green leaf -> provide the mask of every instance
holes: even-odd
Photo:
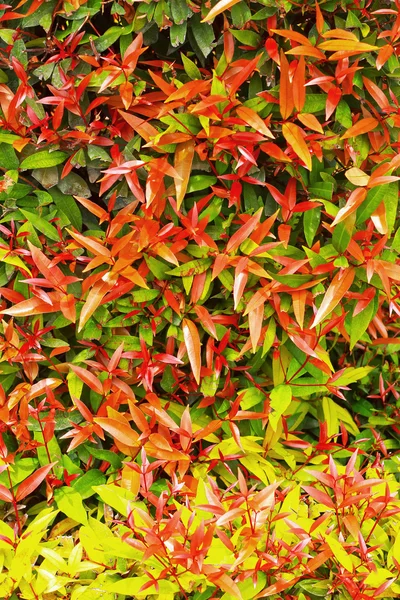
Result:
[[[318,206],[314,208],[305,212],[303,218],[304,232],[307,244],[310,248],[312,246],[314,238],[320,224],[321,216],[321,208],[322,207]]]
[[[87,445],[87,449],[90,454],[96,458],[103,461],[109,462],[112,467],[117,470],[121,468],[122,464],[121,458],[114,452],[107,450],[97,448]]]
[[[261,39],[260,35],[252,31],[248,30],[238,30],[230,29],[231,34],[242,44],[252,47],[257,47],[260,45]]]
[[[192,11],[190,9],[186,0],[170,0],[170,4],[171,12],[172,19],[175,24],[179,25],[186,21],[190,15]]]
[[[80,497],[84,500],[90,497],[96,493],[92,487],[102,485],[106,483],[106,478],[103,472],[97,469],[91,469],[83,475],[79,477],[71,482],[71,486],[75,491],[79,493]]]
[[[105,590],[118,594],[126,596],[134,597],[138,595],[143,585],[152,580],[146,575],[143,575],[138,577],[125,578],[113,583],[107,583],[105,586]],[[146,594],[155,595],[167,595],[172,598],[174,594],[179,593],[179,586],[175,583],[161,578],[158,582],[158,592],[155,586],[146,589]]]
[[[68,154],[64,152],[60,151],[55,151],[51,152],[48,150],[43,150],[30,155],[21,162],[20,168],[21,170],[34,169],[44,169],[58,165],[66,161]],[[0,134],[0,141],[6,141],[1,138],[2,134]]]
[[[191,193],[203,190],[217,183],[217,177],[210,175],[195,175],[190,177],[187,190],[187,193]]]
[[[205,258],[201,259],[190,261],[186,263],[167,272],[170,275],[183,277],[203,273],[209,269],[213,262],[213,258]]]
[[[367,195],[364,201],[357,210],[357,215],[356,224],[359,225],[365,222],[373,213],[385,198],[390,196],[392,199],[395,192],[397,196],[397,184],[390,183],[374,187],[368,191]]]
[[[31,224],[39,231],[43,234],[50,239],[54,241],[59,241],[60,237],[56,229],[47,221],[43,218],[34,213],[29,212],[21,209],[21,212],[28,221]]]
[[[187,28],[187,22],[185,21],[180,24],[173,24],[170,28],[170,37],[171,45],[175,48],[180,46],[184,44],[186,38]]]
[[[376,311],[374,302],[372,300],[364,310],[363,310],[355,316],[351,316],[350,321],[350,350],[354,350],[353,349],[355,345],[366,331]]]
[[[207,23],[201,23],[201,18],[200,14],[195,14],[190,20],[189,35],[191,39],[193,47],[197,52],[199,59],[203,62],[206,57],[211,53],[213,47],[214,35],[213,27]]]
[[[343,99],[341,99],[336,109],[336,119],[345,129],[349,129],[353,125],[350,107]]]
[[[331,200],[333,193],[333,183],[329,182],[319,182],[309,187],[309,191],[311,198],[318,199]]]
[[[0,248],[0,262],[1,262],[22,268],[23,270],[31,275],[31,272],[25,262],[21,260],[18,256],[12,255],[9,254],[9,250],[6,250],[2,248]]]
[[[91,196],[91,192],[85,180],[77,174],[72,172],[67,175],[67,176],[60,180],[57,187],[63,194],[80,196],[85,198],[89,198]]]
[[[285,384],[281,384],[274,388],[270,394],[270,406],[273,410],[272,414],[269,415],[269,423],[274,431],[276,431],[278,423],[280,419],[286,410],[290,406],[292,399],[292,391],[290,386]]]
[[[103,35],[97,38],[94,42],[95,49],[99,52],[103,52],[108,49],[111,45],[117,41],[124,32],[123,28],[119,26],[113,26],[106,31]]]
[[[18,169],[19,165],[19,161],[15,152],[14,148],[9,144],[1,142],[1,132],[0,134],[0,147],[1,165],[3,169],[9,170],[13,170]]]
[[[77,491],[70,487],[66,487],[66,486],[55,490],[54,496],[58,509],[68,517],[84,525],[87,525],[87,514],[82,502],[82,499],[80,495]]]
[[[368,367],[357,367],[359,368],[350,367],[346,368],[339,378],[334,381],[334,386],[346,386],[363,378],[367,376],[375,367],[371,367],[367,366]]]
[[[83,230],[82,229],[82,215],[79,207],[72,195],[62,193],[62,191],[57,188],[52,188],[50,192],[49,192],[57,209],[63,213],[71,224],[79,231]]]
[[[201,73],[200,71],[194,62],[182,53],[181,52],[181,57],[186,74],[193,80],[202,79]]]
[[[334,231],[332,237],[332,243],[337,252],[341,253],[345,252],[351,239],[354,229],[356,217],[356,213],[354,212],[347,216],[345,219],[335,226]]]
[[[393,231],[395,224],[397,216],[398,202],[398,181],[389,184],[390,187],[387,194],[385,194],[384,198],[384,202],[386,210],[386,215],[389,237]]]

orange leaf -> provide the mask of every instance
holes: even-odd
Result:
[[[19,485],[16,495],[16,502],[22,500],[36,489],[40,485],[52,468],[57,463],[53,462],[38,469]]]
[[[365,87],[369,93],[381,108],[388,107],[390,104],[388,99],[384,93],[376,84],[366,77],[362,77],[363,83]]]
[[[260,149],[271,157],[277,160],[282,162],[286,162],[290,163],[292,161],[283,151],[280,147],[275,144],[271,142],[265,142],[260,145]]]
[[[182,322],[182,327],[184,340],[192,370],[195,379],[198,384],[200,383],[201,361],[201,344],[199,334],[196,325],[190,320],[185,318]]]
[[[85,384],[89,386],[90,389],[99,394],[103,396],[103,386],[100,380],[94,375],[89,371],[83,368],[76,365],[70,364],[70,368]]]
[[[220,0],[210,11],[207,15],[202,21],[203,23],[211,20],[226,10],[228,10],[240,1],[241,0]]]
[[[305,309],[305,305],[307,294],[306,290],[295,290],[292,295],[293,308],[295,316],[300,328],[303,329],[304,321]]]
[[[176,192],[176,196],[177,210],[179,210],[185,196],[191,172],[192,164],[194,155],[195,147],[194,141],[192,139],[181,143],[176,146],[174,162],[174,166],[177,176],[174,180]]]
[[[310,152],[308,147],[304,139],[303,134],[303,130],[295,124],[291,123],[284,123],[282,126],[282,131],[283,135],[294,151],[297,155],[305,164],[307,168],[311,171],[312,165],[312,161]]]
[[[33,399],[38,397],[46,393],[46,390],[58,388],[57,387],[62,384],[62,380],[54,378],[47,378],[32,385],[29,391],[25,397],[28,402]]]
[[[76,310],[75,299],[73,294],[66,294],[61,298],[60,305],[60,309],[64,317],[74,323],[75,323],[76,319]]]
[[[378,49],[378,47],[368,44],[360,42],[356,39],[337,39],[331,40],[321,43],[318,47],[322,50],[327,51],[342,51],[346,52],[348,51],[356,53],[362,53],[368,51],[372,51]]]
[[[108,215],[107,211],[97,204],[85,198],[78,196],[74,196],[74,198],[88,210],[100,219],[100,223],[108,220]]]
[[[4,314],[17,317],[23,317],[56,312],[60,311],[60,294],[57,292],[49,292],[48,296],[51,300],[53,304],[50,304],[37,297],[34,297],[23,301],[8,309],[1,311]]]
[[[260,339],[262,327],[264,312],[264,302],[249,312],[249,330],[253,353],[255,353],[257,350],[258,343]]]
[[[30,243],[29,239],[27,243],[31,254],[32,258],[35,264],[44,277],[57,286],[63,286],[63,282],[65,281],[65,276],[59,267],[55,265],[51,266],[51,262],[39,248]]]
[[[250,61],[248,61],[247,65],[242,68],[229,85],[230,89],[230,95],[233,96],[242,84],[246,81],[256,68],[258,63],[260,59],[260,55],[258,55]]]
[[[287,59],[283,50],[281,50],[280,59],[280,88],[279,93],[280,111],[283,119],[289,118],[293,110],[294,106],[293,94],[292,85],[289,78],[289,64]]]
[[[296,69],[293,79],[293,98],[295,107],[297,111],[301,111],[304,106],[306,98],[305,81],[305,63],[304,56],[301,56]]]
[[[322,134],[324,133],[322,126],[318,120],[315,116],[315,115],[307,113],[299,113],[297,116],[298,120],[305,126],[308,128],[318,132]]]
[[[99,306],[104,297],[114,286],[117,280],[117,275],[109,273],[107,273],[110,277],[105,281],[101,280],[96,282],[89,292],[85,303],[81,311],[78,330],[79,331],[83,328],[85,324]]]
[[[119,94],[122,100],[125,110],[128,110],[132,102],[133,96],[133,84],[129,81],[127,81],[122,83],[119,87]]]
[[[367,195],[367,190],[364,188],[356,188],[350,195],[346,204],[338,213],[332,224],[334,226],[343,221],[347,217],[351,214],[355,212],[365,199]]]
[[[318,49],[313,46],[309,46],[303,45],[305,46],[297,46],[287,51],[286,54],[291,55],[307,56],[314,57],[321,60],[325,60],[326,58],[324,54]]]
[[[196,305],[193,308],[202,325],[205,326],[215,339],[219,339],[218,338],[214,322],[212,320],[211,316],[208,311],[204,306]]]
[[[376,64],[377,70],[380,70],[384,65],[390,57],[393,54],[394,50],[393,46],[389,45],[384,45],[379,51],[378,56],[376,60]]]
[[[358,40],[357,36],[352,32],[347,30],[337,29],[332,29],[322,34],[323,39],[328,39],[332,38],[344,40],[350,40],[359,43]]]
[[[344,270],[337,273],[331,283],[320,306],[314,319],[312,327],[316,327],[320,323],[330,314],[339,303],[352,284],[355,276],[355,270],[353,267],[349,267]]]
[[[386,214],[386,207],[385,202],[381,202],[375,211],[371,214],[371,219],[376,229],[380,234],[385,235],[388,233],[388,228]]]
[[[371,131],[376,128],[380,124],[377,120],[371,117],[367,117],[358,121],[358,122],[347,130],[344,135],[342,135],[340,139],[347,139],[351,137],[356,137],[364,133]]]
[[[246,123],[253,128],[258,132],[268,137],[273,139],[274,137],[270,130],[265,124],[262,118],[253,110],[247,107],[243,106],[239,106],[236,110],[237,115]]]
[[[316,18],[316,24],[317,32],[321,35],[323,31],[324,27],[324,21],[323,17],[322,12],[317,1],[315,2]]]
[[[131,127],[135,131],[148,143],[151,139],[159,134],[158,130],[146,121],[135,116],[129,113],[123,112],[125,111],[118,110],[119,113],[124,119]]]
[[[99,425],[102,429],[110,434],[113,438],[129,447],[137,446],[138,444],[139,434],[135,431],[127,424],[116,419],[108,417],[94,417],[94,422]]]
[[[68,232],[73,238],[80,246],[86,248],[90,252],[96,256],[101,256],[108,257],[112,256],[110,250],[91,237],[82,235],[82,234],[67,229]]]
[[[226,251],[227,253],[231,252],[235,250],[248,238],[255,228],[261,218],[262,208],[261,208],[231,237],[226,247]]]
[[[301,34],[292,30],[282,29],[276,30],[278,29],[271,29],[271,32],[281,36],[287,39],[295,41],[302,45],[307,45],[312,46],[312,44],[308,38]]]

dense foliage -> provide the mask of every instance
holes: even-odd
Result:
[[[147,0],[7,0],[0,7],[0,313],[0,597],[9,600],[237,599],[340,600],[400,597],[400,403],[399,399],[400,287],[398,184],[400,177],[400,3],[374,0],[243,1]]]

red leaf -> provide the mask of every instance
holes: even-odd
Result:
[[[42,482],[46,477],[52,468],[58,462],[53,462],[40,468],[32,474],[24,481],[20,484],[17,490],[16,496],[16,500],[18,501],[22,500],[35,490]]]
[[[13,497],[11,492],[2,484],[0,484],[0,500],[4,501],[5,502],[12,503],[13,501]]]

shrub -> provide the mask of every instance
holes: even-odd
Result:
[[[114,600],[126,597],[194,600],[270,598],[292,600],[394,598],[400,596],[399,402],[398,381],[400,234],[398,218],[399,126],[399,4],[357,1],[294,2],[190,1],[25,0],[0,6],[0,150],[1,154],[0,291],[1,300],[0,477],[0,598]]]

